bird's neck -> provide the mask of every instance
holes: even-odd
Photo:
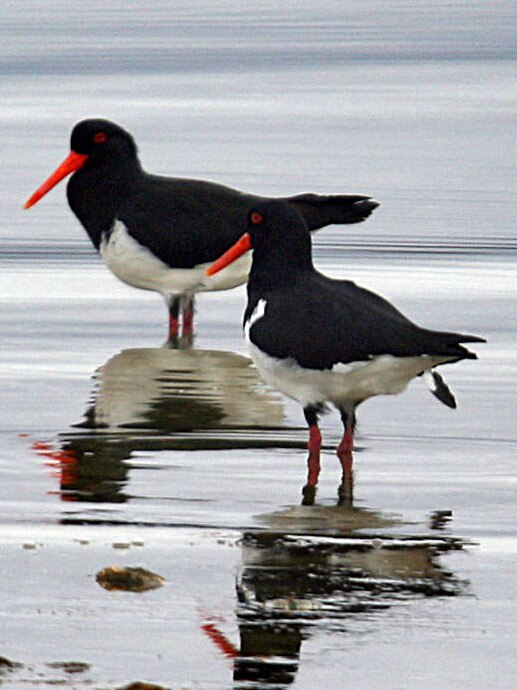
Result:
[[[253,261],[248,283],[248,292],[255,295],[264,294],[270,291],[294,285],[304,273],[315,271],[312,260],[311,241],[310,235],[307,231],[307,236],[291,237],[287,235],[270,243],[262,243],[253,250]]]
[[[94,246],[99,249],[103,234],[109,232],[113,225],[120,209],[128,197],[134,193],[145,174],[137,159],[128,161],[123,165],[111,163],[107,161],[101,166],[86,166],[74,174],[68,183],[67,194],[70,207],[86,230]]]

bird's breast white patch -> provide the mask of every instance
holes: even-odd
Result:
[[[131,236],[123,222],[116,220],[110,233],[103,236],[100,247],[100,253],[107,266],[117,278],[136,288],[157,291],[166,297],[172,294],[230,289],[246,282],[251,265],[251,253],[250,251],[214,276],[206,277],[205,270],[211,263],[203,263],[190,268],[172,268],[155,256],[150,249],[141,244]]]
[[[267,301],[264,299],[259,299],[259,300],[249,319],[244,325],[244,330],[245,338],[249,343],[249,335],[251,327],[261,318],[264,316],[267,304]]]

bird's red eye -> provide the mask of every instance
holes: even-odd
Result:
[[[106,133],[102,131],[98,131],[93,137],[93,141],[98,144],[104,143],[106,141],[107,137]]]
[[[262,223],[264,218],[262,214],[258,212],[252,212],[250,216],[250,222],[254,224],[258,224]]]

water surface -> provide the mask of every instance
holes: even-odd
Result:
[[[141,678],[173,688],[334,688],[499,688],[511,685],[515,631],[515,509],[513,459],[516,454],[514,407],[516,380],[515,249],[511,164],[511,3],[359,3],[258,3],[148,3],[145,12],[123,3],[84,2],[76,8],[54,1],[12,5],[2,28],[0,120],[2,124],[0,287],[1,352],[0,655],[20,664],[0,675],[6,689],[68,681],[70,687],[116,688]],[[67,153],[69,132],[75,120],[97,115],[113,118],[134,132],[145,168],[159,173],[206,178],[265,194],[354,191],[375,195],[383,204],[364,225],[324,229],[315,239],[315,261],[323,271],[376,289],[424,326],[476,333],[487,338],[476,362],[464,362],[442,371],[459,398],[456,412],[439,405],[417,380],[402,397],[371,400],[360,410],[353,497],[339,500],[340,472],[333,450],[341,434],[336,414],[323,418],[324,465],[315,506],[301,506],[306,436],[300,408],[262,385],[248,361],[240,330],[245,288],[199,298],[195,349],[177,352],[164,347],[167,313],[159,297],[122,286],[105,269],[66,204],[63,184],[29,212],[21,211],[22,202]],[[95,574],[109,565],[146,567],[167,579],[163,587],[143,594],[105,591],[95,582]],[[59,666],[71,660],[88,666]]]

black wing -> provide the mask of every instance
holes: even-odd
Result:
[[[349,224],[363,222],[380,204],[370,197],[362,195],[332,195],[328,196],[309,193],[298,195],[282,199],[296,208],[304,218],[311,231],[333,224]]]
[[[191,268],[197,264],[212,262],[220,256],[239,239],[246,229],[249,212],[266,198],[242,192],[226,186],[201,180],[163,177],[145,174],[138,191],[128,196],[117,216],[125,225],[131,235],[168,265],[174,268]],[[304,194],[286,199],[288,203],[296,207],[309,225],[311,231],[329,224],[353,223],[363,221],[379,204],[364,195],[319,196],[315,194]]]
[[[169,178],[147,175],[140,189],[129,197],[117,215],[123,221],[131,235],[172,268],[191,268],[196,265],[213,261],[226,251],[245,232],[248,212],[260,199],[221,185],[205,181]]]
[[[252,326],[250,336],[253,343],[268,354],[280,358],[291,357],[305,368],[328,369],[336,364],[367,360],[372,356],[388,354],[400,357],[415,356],[424,354],[447,356],[457,359],[476,358],[475,354],[463,347],[461,342],[484,342],[482,338],[454,333],[434,331],[421,328],[408,319],[385,299],[348,281],[332,280],[316,272],[305,275],[304,279],[289,288],[263,295],[267,303],[265,315]],[[248,318],[256,301],[252,298],[245,318]]]

